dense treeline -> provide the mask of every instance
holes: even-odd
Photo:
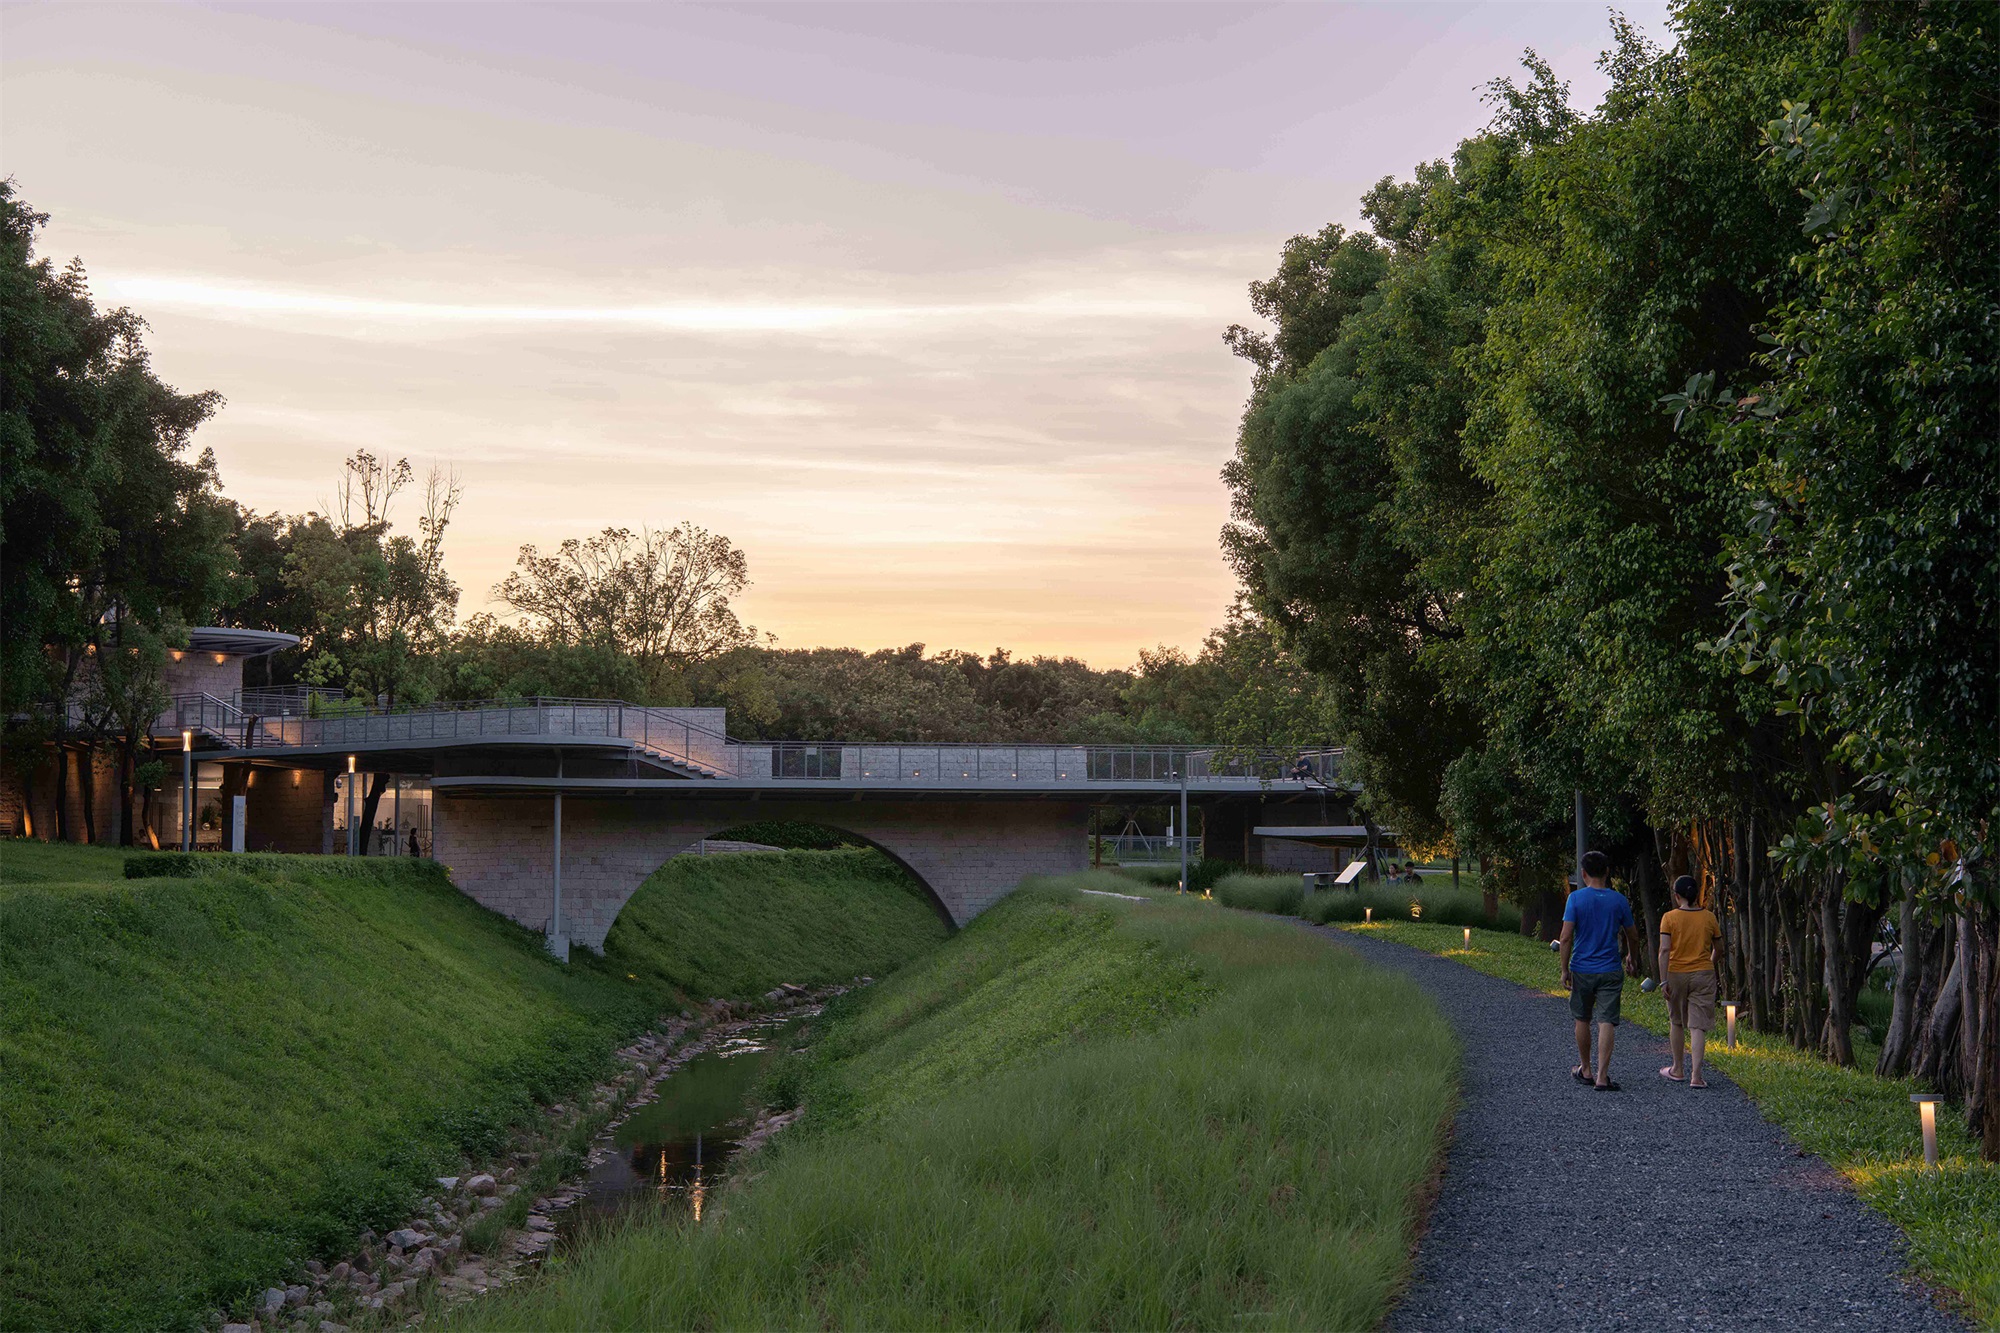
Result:
[[[1251,603],[1319,674],[1378,815],[1421,837],[1446,838],[1527,906],[1528,928],[1558,905],[1578,791],[1651,926],[1673,874],[1700,875],[1729,928],[1724,983],[1760,1026],[1850,1064],[1856,999],[1872,965],[1892,960],[1895,1009],[1877,1066],[1962,1095],[1989,1157],[2000,1157],[2000,883],[1992,848],[2000,777],[2000,444],[1995,247],[1996,7],[1990,4],[1740,4],[1687,0],[1674,10],[1680,44],[1661,52],[1616,18],[1603,105],[1581,114],[1554,73],[1530,52],[1525,80],[1495,82],[1490,129],[1365,197],[1366,230],[1296,237],[1251,300],[1271,331],[1229,330],[1228,341],[1256,370],[1228,480],[1237,514],[1224,539]]]

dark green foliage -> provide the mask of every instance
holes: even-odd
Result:
[[[1315,892],[1309,901],[1304,898],[1302,875],[1239,872],[1220,881],[1214,888],[1215,899],[1233,908],[1283,915],[1294,915],[1320,923],[1354,923],[1364,921],[1372,909],[1373,921],[1418,921],[1518,933],[1522,914],[1514,904],[1500,903],[1493,918],[1489,921],[1482,895],[1469,889],[1454,890],[1433,880],[1421,885],[1368,885],[1357,889],[1337,888]]]
[[[230,570],[228,505],[219,497],[212,455],[186,458],[193,433],[222,403],[215,393],[181,394],[155,377],[143,341],[145,322],[129,310],[98,311],[79,261],[60,270],[34,253],[35,233],[45,220],[19,198],[11,179],[0,181],[0,568],[0,683],[7,712],[67,693],[88,646],[105,634],[105,614],[113,609],[159,629],[196,622],[221,595]]]
[[[1184,888],[1191,893],[1206,893],[1225,877],[1243,869],[1238,863],[1220,858],[1204,858],[1194,862],[1188,872],[1188,881]]]
[[[767,820],[738,825],[711,836],[715,840],[731,840],[758,843],[790,850],[831,850],[858,848],[867,845],[855,836],[832,827],[795,821],[771,821]]]

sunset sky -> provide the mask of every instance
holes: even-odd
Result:
[[[456,468],[467,494],[447,550],[468,613],[482,609],[521,543],[692,519],[745,548],[755,583],[740,609],[782,646],[903,644],[1075,654],[1110,667],[1161,641],[1193,649],[1230,602],[1233,584],[1216,545],[1228,502],[1220,480],[1249,378],[1220,340],[1288,235],[1357,219],[1357,198],[1377,178],[1447,152],[1489,118],[1478,91],[1533,45],[1594,104],[1606,8],[1580,5],[503,7],[470,5],[221,7],[72,5],[0,8],[0,167],[49,221],[44,253],[84,258],[99,299],[146,315],[158,370],[181,389],[219,389],[229,404],[198,438],[217,452],[227,493],[258,510],[317,507],[353,449]],[[1620,6],[1656,39],[1667,40],[1663,5]]]

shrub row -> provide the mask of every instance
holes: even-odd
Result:
[[[1501,902],[1494,917],[1489,920],[1481,894],[1470,890],[1424,885],[1395,886],[1383,885],[1358,889],[1338,888],[1320,891],[1305,900],[1302,875],[1237,870],[1220,878],[1213,890],[1215,898],[1234,908],[1298,917],[1317,922],[1361,922],[1371,913],[1375,921],[1409,920],[1519,932],[1521,914],[1515,905]]]

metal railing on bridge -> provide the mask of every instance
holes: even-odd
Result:
[[[1174,745],[736,741],[673,710],[609,700],[538,697],[499,700],[447,701],[394,709],[352,701],[313,701],[314,716],[297,711],[265,716],[206,694],[178,696],[155,725],[155,735],[189,730],[241,749],[342,749],[561,738],[619,740],[711,779],[856,785],[952,786],[1136,784],[1172,788],[1182,783],[1252,787],[1283,780],[1329,783],[1340,779],[1341,753],[1338,749],[1267,749]],[[262,702],[245,691],[245,702]]]
[[[1341,752],[1325,748],[1310,751],[1149,745],[766,742],[732,741],[733,776],[748,779],[793,779],[851,783],[922,783],[926,785],[1033,783],[1109,783],[1178,786],[1183,779],[1209,787],[1221,784],[1253,786],[1281,780],[1338,781]]]
[[[1186,843],[1187,857],[1190,862],[1201,860],[1203,840],[1199,835],[1182,838],[1170,835],[1123,834],[1098,838],[1093,850],[1121,864],[1171,864],[1180,861],[1182,844]]]

